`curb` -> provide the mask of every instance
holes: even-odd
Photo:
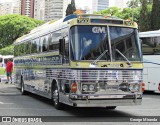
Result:
[[[0,96],[14,96],[17,95],[15,96],[19,95],[23,95],[20,93],[0,93]]]

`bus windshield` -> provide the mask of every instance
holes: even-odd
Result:
[[[128,60],[133,61],[141,61],[141,48],[138,40],[138,33],[136,29],[130,28],[115,27],[99,26],[76,26],[72,27],[70,32],[71,40],[71,59],[74,60],[78,61],[85,60],[96,60],[102,53],[107,52],[98,60],[117,61],[126,61],[120,53],[115,50],[117,50],[121,52]]]

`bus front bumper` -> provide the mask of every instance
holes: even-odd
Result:
[[[137,105],[141,105],[142,99],[142,95],[140,94],[141,95],[136,96],[138,95],[124,95],[126,96],[122,95],[102,95],[97,98],[97,97],[86,95],[88,96],[84,96],[83,94],[83,99],[70,99],[70,101],[73,105],[75,107],[99,107],[114,106],[126,106]]]

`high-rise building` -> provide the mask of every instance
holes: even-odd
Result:
[[[21,14],[21,0],[11,0],[7,2],[5,1],[6,2],[2,1],[4,2],[0,1],[0,15],[13,14]]]
[[[26,16],[34,18],[34,0],[21,0],[21,13],[22,15],[26,15]]]
[[[63,17],[63,0],[45,0],[45,21],[56,20],[57,20]]]
[[[21,14],[21,0],[14,0],[12,1],[13,3],[13,14]]]
[[[34,18],[40,20],[44,20],[45,10],[45,0],[35,0],[34,5]]]
[[[93,12],[96,12],[104,10],[108,8],[109,6],[109,0],[92,0],[92,6]]]
[[[0,3],[0,15],[13,14],[13,3],[9,2],[4,2],[6,3]]]
[[[109,6],[115,6],[122,9],[127,7],[127,2],[130,0],[112,0],[112,2],[113,4]]]

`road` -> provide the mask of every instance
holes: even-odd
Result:
[[[86,118],[90,117],[90,119],[89,120],[94,122],[96,116],[96,121],[104,121],[108,120],[111,121],[115,121],[115,118],[121,121],[121,117],[125,118],[129,118],[127,120],[135,116],[143,116],[141,117],[148,116],[160,116],[160,94],[144,94],[143,97],[142,105],[136,106],[124,106],[126,107],[120,106],[118,107],[114,110],[108,110],[104,108],[75,108],[67,106],[66,106],[64,110],[56,110],[53,105],[51,100],[35,95],[30,94],[28,95],[21,95],[20,91],[13,85],[9,84],[9,85],[2,84],[4,85],[0,85],[4,87],[0,87],[0,116],[27,116],[31,117],[32,116],[36,117],[41,116],[53,116],[55,117],[55,121],[62,118],[66,121],[66,118],[73,118],[74,116],[78,116],[76,120],[81,122],[80,118],[85,116]],[[59,117],[56,117],[54,116],[58,116]],[[85,120],[87,119],[82,119]]]

